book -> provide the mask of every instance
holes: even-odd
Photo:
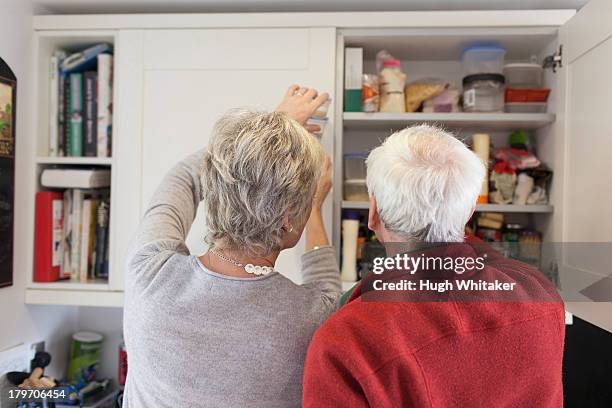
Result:
[[[83,200],[82,215],[82,222],[80,259],[79,264],[80,268],[79,273],[79,280],[82,282],[86,282],[91,277],[94,242],[96,219],[96,200],[92,198],[87,198]]]
[[[107,263],[108,255],[108,236],[109,214],[109,202],[103,199],[99,203],[97,209],[96,238],[96,244],[94,253],[94,277],[99,278],[108,278],[108,261]]]
[[[82,118],[83,102],[83,75],[80,73],[72,73],[69,77],[69,85],[70,89],[69,96],[69,123],[67,123],[68,129],[68,137],[70,148],[69,155],[78,157],[83,156],[83,122]]]
[[[82,210],[84,198],[83,195],[83,190],[79,189],[72,189],[72,214],[71,221],[72,219],[71,249],[71,279],[79,281],[81,250],[82,215]]]
[[[69,103],[70,101],[70,84],[68,76],[60,72],[59,77],[59,91],[58,114],[58,139],[59,143],[63,148],[63,156],[70,156],[71,146],[69,136],[69,129],[68,125],[70,121],[69,113],[70,109]]]
[[[72,73],[78,71],[84,71],[95,67],[96,63],[96,58],[99,54],[112,52],[112,45],[108,43],[102,43],[94,45],[83,50],[72,54],[63,60],[60,66],[61,70],[65,73]]]
[[[71,246],[72,224],[72,190],[66,189],[63,194],[63,209],[64,213],[63,218],[62,245],[63,256],[60,271],[60,279],[70,279],[71,275]]]
[[[97,157],[97,83],[97,72],[93,71],[88,71],[84,73],[84,111],[83,118],[84,148],[83,146],[84,156],[91,157]]]
[[[57,156],[66,156],[65,141],[65,128],[64,124],[65,116],[64,110],[65,106],[64,97],[65,90],[64,89],[66,81],[66,75],[60,71],[59,66],[66,56],[66,52],[62,50],[56,50],[53,55],[57,58],[57,66],[55,70],[57,81],[57,89],[54,88],[51,93],[52,102],[56,103],[56,118],[51,117],[50,119],[56,128],[57,134]]]
[[[98,139],[97,153],[98,157],[111,157],[112,128],[112,106],[113,92],[112,88],[113,84],[113,56],[109,54],[99,54],[97,57],[98,63],[97,112],[97,141]]]
[[[59,156],[59,133],[58,129],[59,121],[59,115],[58,111],[59,103],[59,56],[55,54],[50,57],[50,74],[49,107],[49,156],[54,157]]]
[[[35,202],[35,248],[35,266],[33,282],[51,282],[59,280],[62,251],[61,245],[63,217],[63,194],[59,192],[42,191],[36,193]]]
[[[40,181],[42,186],[52,188],[98,188],[109,187],[111,182],[111,171],[107,169],[93,168],[94,169],[80,168],[52,168],[43,170]]]

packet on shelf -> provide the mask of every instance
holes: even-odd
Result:
[[[405,89],[405,112],[415,112],[424,101],[440,95],[448,88],[449,83],[440,79],[424,79],[415,81],[407,85]]]

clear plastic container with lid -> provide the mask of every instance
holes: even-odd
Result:
[[[476,74],[474,75],[469,75],[463,78],[463,107],[465,112],[502,112],[504,109],[504,76],[500,74]]]
[[[539,64],[533,63],[513,63],[504,65],[503,69],[503,73],[506,79],[506,83],[508,88],[531,89],[537,89],[542,88],[543,69]]]
[[[464,74],[466,76],[476,74],[502,74],[504,65],[504,59],[506,51],[503,47],[492,45],[484,45],[480,46],[474,46],[466,48],[463,53],[462,58]]]
[[[366,180],[364,179],[348,179],[343,182],[344,189],[343,194],[344,200],[351,201],[368,201],[369,199]]]
[[[366,179],[366,164],[367,154],[344,154],[344,179]]]

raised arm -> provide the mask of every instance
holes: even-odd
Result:
[[[328,308],[335,309],[336,305],[341,293],[340,274],[335,252],[329,243],[322,216],[321,208],[331,188],[331,160],[326,155],[322,170],[313,201],[312,211],[306,225],[306,252],[302,257],[303,279],[304,284],[315,285],[321,290],[324,302]]]
[[[150,274],[157,272],[158,268],[142,268],[143,265],[154,259],[158,265],[164,262],[160,257],[167,259],[175,253],[189,254],[185,240],[195,216],[198,205],[201,200],[200,171],[205,150],[201,150],[178,163],[168,172],[154,194],[130,246],[127,263],[128,267],[128,274],[144,271]]]

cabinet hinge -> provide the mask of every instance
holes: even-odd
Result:
[[[544,68],[551,68],[553,72],[557,72],[556,71],[558,67],[562,67],[562,50],[563,46],[559,45],[558,51],[544,58],[542,66]]]

